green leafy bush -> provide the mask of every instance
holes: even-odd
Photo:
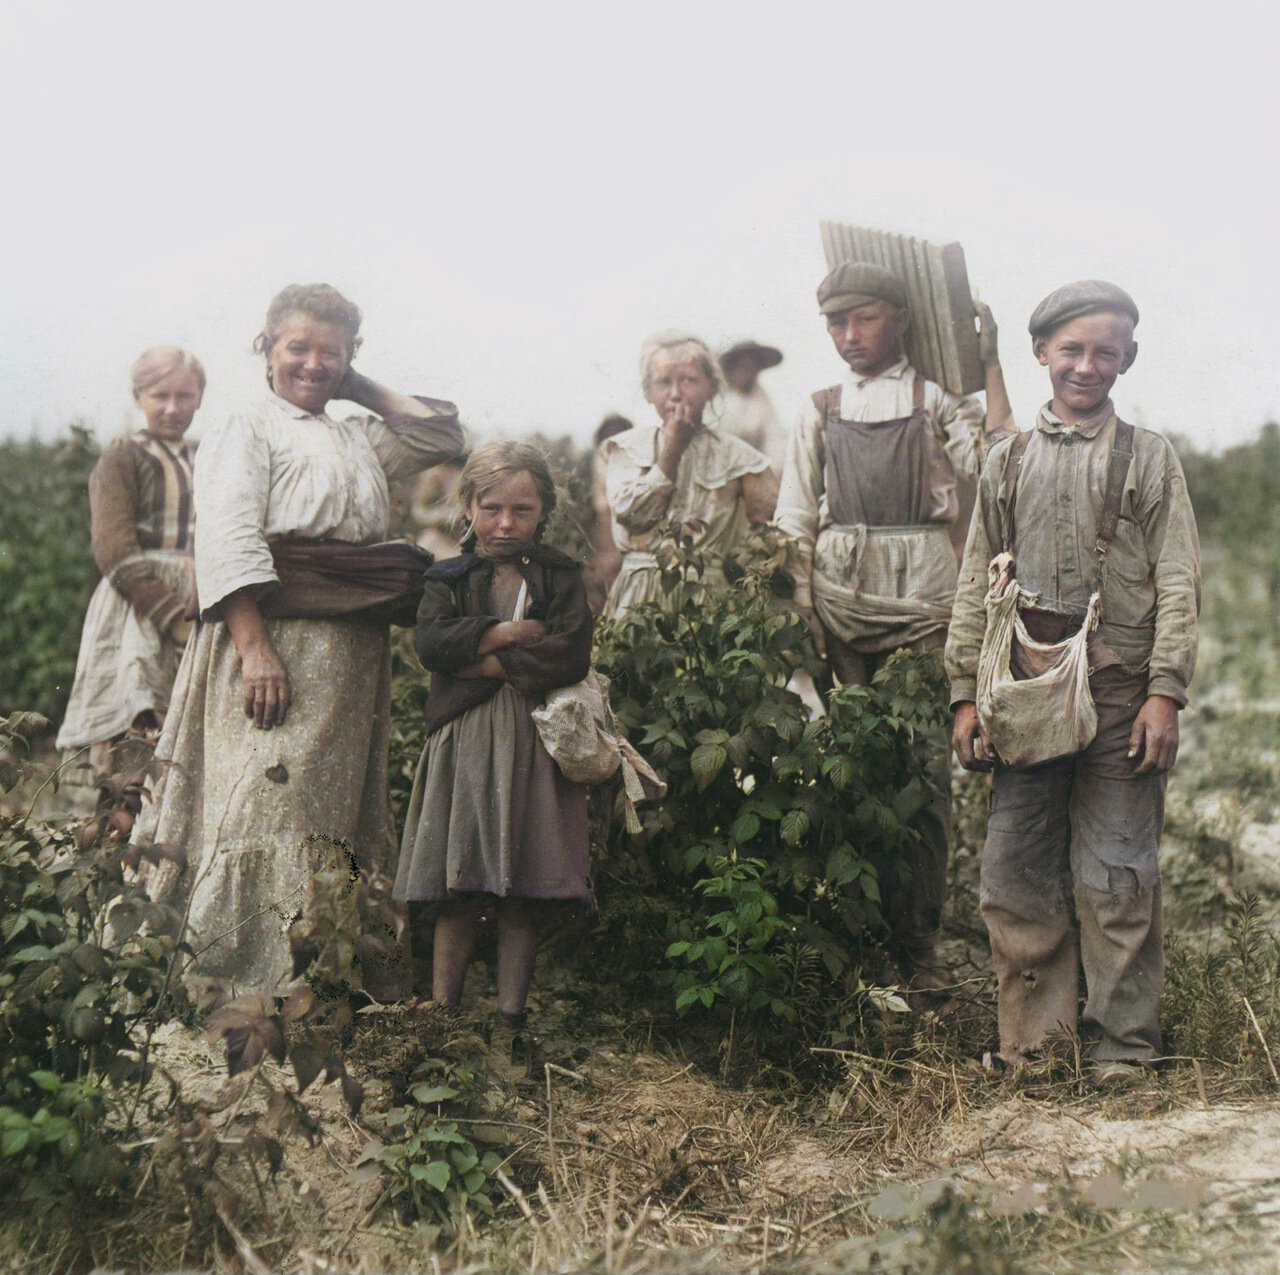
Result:
[[[62,717],[74,677],[80,635],[89,598],[98,578],[89,543],[88,477],[100,451],[86,428],[72,425],[69,438],[58,444],[0,442],[0,500],[6,513],[0,528],[0,713],[20,708],[37,710],[56,722]]]
[[[893,854],[914,836],[908,822],[934,796],[930,736],[941,724],[946,707],[936,660],[903,654],[892,659],[872,687],[843,687],[831,696],[828,715],[813,721],[787,682],[814,657],[802,619],[775,595],[786,583],[781,540],[772,531],[746,542],[738,560],[724,564],[730,587],[704,593],[700,581],[706,566],[693,551],[687,529],[672,528],[660,551],[667,605],[646,605],[600,627],[598,665],[612,680],[613,710],[639,748],[663,772],[670,789],[662,803],[643,807],[644,834],[632,839],[616,826],[599,884],[602,924],[628,965],[614,976],[656,979],[674,988],[678,1011],[753,1016],[772,1024],[771,1040],[820,1035],[867,938],[880,922],[873,853]],[[826,971],[825,996],[813,994],[814,955]]]
[[[435,1219],[444,1225],[454,1222],[459,1211],[472,1204],[492,1210],[490,1191],[503,1158],[495,1151],[482,1151],[468,1134],[477,1114],[484,1116],[494,1100],[483,1079],[467,1065],[430,1057],[419,1064],[407,1094],[408,1102],[387,1112],[385,1140],[371,1140],[362,1151],[361,1162],[379,1163],[389,1179],[388,1197],[412,1220]]]
[[[21,1191],[24,1198],[50,1200],[53,1184],[68,1179],[82,1189],[107,1189],[124,1178],[124,1165],[107,1130],[108,1102],[145,1076],[146,1064],[135,1032],[140,1019],[155,1005],[165,988],[173,942],[164,936],[173,918],[123,880],[120,846],[105,840],[81,850],[72,831],[53,831],[12,816],[0,822],[0,1092],[0,1191]]]

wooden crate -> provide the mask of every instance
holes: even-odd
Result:
[[[829,270],[845,260],[865,261],[888,267],[906,283],[911,320],[906,339],[906,351],[916,370],[955,394],[968,394],[983,389],[985,377],[979,356],[977,332],[963,249],[958,242],[940,245],[919,238],[832,221],[820,221],[820,231]]]

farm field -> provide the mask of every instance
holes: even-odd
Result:
[[[58,1071],[27,1068],[50,1114],[25,1120],[12,1036],[0,1043],[0,1269],[15,1271],[295,1271],[914,1272],[1275,1271],[1280,1239],[1280,553],[1274,533],[1277,433],[1271,426],[1251,448],[1186,464],[1205,540],[1203,652],[1169,796],[1164,858],[1168,970],[1163,1016],[1169,1062],[1155,1074],[1123,1089],[1091,1089],[1072,1050],[1018,1076],[993,1065],[996,1012],[975,888],[984,813],[984,780],[956,772],[954,859],[944,947],[956,987],[942,1013],[926,1012],[854,970],[841,981],[842,1014],[831,1014],[825,974],[799,960],[785,985],[802,1021],[794,1024],[763,1000],[731,1002],[726,989],[678,1014],[679,989],[706,986],[675,966],[666,982],[627,976],[628,957],[644,952],[641,906],[666,907],[614,839],[602,844],[602,919],[564,918],[543,940],[531,1004],[532,1046],[522,1067],[497,1066],[484,1041],[493,1000],[488,965],[477,964],[462,1015],[427,1004],[349,1004],[335,990],[352,965],[330,964],[282,1008],[269,1003],[214,1017],[173,993],[168,952],[140,922],[128,968],[49,974],[49,997],[70,981],[115,988],[106,1025],[75,1034],[85,1048],[57,1055]],[[18,950],[29,943],[12,919],[25,909],[49,915],[119,889],[98,867],[48,880],[36,870],[52,856],[119,862],[119,845],[77,823],[54,828],[26,815],[49,800],[51,756],[38,735],[29,756],[10,717],[5,764],[29,767],[3,799],[0,1031],[26,1022]],[[0,714],[30,707],[57,716],[54,636],[35,664],[5,669]],[[416,682],[398,677],[393,782],[415,750]],[[332,928],[310,920],[313,946],[339,948],[346,914],[334,881],[320,873],[318,889]],[[9,588],[8,633],[32,632],[40,590],[32,580],[24,593]],[[81,605],[72,546],[47,560],[69,613]],[[3,547],[0,570],[48,537],[33,521]],[[721,874],[740,917],[765,876]],[[117,1079],[101,1082],[116,1029],[128,1028]],[[66,454],[64,491],[86,468],[73,443]],[[143,1050],[150,1078],[128,1075]],[[56,508],[80,516],[70,492]],[[63,1119],[58,1139],[39,1132]]]

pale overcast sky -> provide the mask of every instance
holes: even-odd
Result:
[[[56,436],[73,417],[88,418],[105,440],[131,419],[127,367],[146,345],[176,341],[201,355],[211,383],[195,434],[263,388],[261,365],[248,351],[272,294],[289,281],[331,281],[366,310],[363,370],[400,388],[454,398],[477,433],[570,432],[584,439],[611,408],[648,420],[636,383],[635,353],[654,328],[686,326],[720,345],[746,334],[783,348],[787,359],[765,381],[789,417],[807,392],[835,381],[842,370],[817,316],[813,292],[825,269],[816,223],[824,216],[963,242],[975,290],[995,308],[1014,409],[1025,427],[1048,391],[1024,330],[1029,311],[1051,288],[1077,277],[1109,277],[1132,291],[1142,311],[1139,359],[1114,396],[1124,414],[1215,448],[1248,438],[1280,412],[1280,6],[1270,0],[1191,3],[746,3],[354,3],[8,0],[0,11],[3,203],[0,207],[0,434]]]

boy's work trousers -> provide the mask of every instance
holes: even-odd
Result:
[[[949,740],[944,731],[937,738],[930,771],[941,793],[912,816],[909,824],[919,835],[919,843],[894,856],[872,853],[867,857],[876,871],[881,898],[881,912],[887,928],[886,947],[908,978],[918,965],[931,963],[946,896],[951,817],[949,752]],[[892,652],[863,653],[851,649],[828,632],[827,648],[830,667],[841,685],[867,685]],[[937,633],[909,647],[917,653],[941,652],[946,633]]]
[[[994,775],[988,831],[981,862],[980,903],[989,934],[998,988],[998,1015],[1001,1057],[1013,1063],[1037,1048],[1051,1031],[1077,1032],[1078,970],[1083,965],[1087,990],[1083,1029],[1093,1060],[1147,1061],[1159,1055],[1161,1044],[1158,1010],[1163,978],[1163,938],[1158,849],[1163,820],[1165,775],[1133,773],[1136,761],[1127,758],[1129,732],[1146,696],[1146,679],[1110,667],[1089,679],[1098,712],[1098,735],[1086,750],[1072,757],[1019,772],[998,767]]]

